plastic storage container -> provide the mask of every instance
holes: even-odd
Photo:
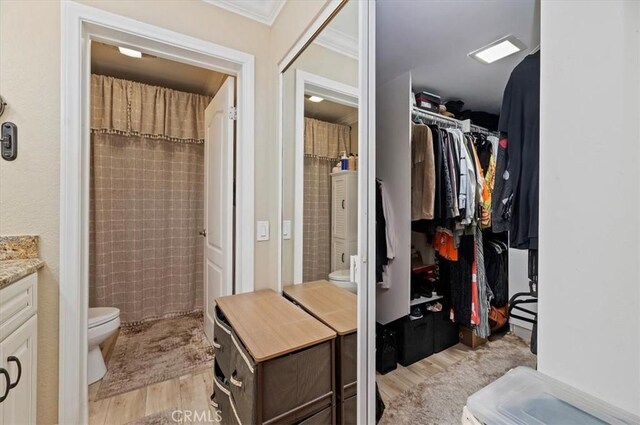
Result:
[[[480,423],[495,425],[504,425],[521,424],[525,425],[540,424],[584,425],[601,424],[640,424],[640,418],[627,412],[623,411],[532,369],[522,366],[511,370],[502,377],[469,397],[467,401],[467,409]]]

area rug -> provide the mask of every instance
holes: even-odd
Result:
[[[512,334],[507,334],[503,337],[488,343],[474,351],[469,351],[464,359],[445,370],[430,377],[415,387],[399,395],[388,403],[379,425],[416,424],[461,424],[462,410],[468,397],[490,383],[499,378],[512,368],[519,366],[528,366],[534,368],[536,364],[536,358],[530,351],[528,346],[523,340]]]
[[[178,317],[148,322],[121,329],[107,367],[107,372],[102,381],[96,395],[96,401],[155,383],[171,379],[212,367],[213,357],[213,350],[204,333],[202,312]]]

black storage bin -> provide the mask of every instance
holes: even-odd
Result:
[[[394,325],[393,324],[383,325],[379,323],[376,323],[376,369],[378,373],[385,374],[397,368],[397,337]]]
[[[434,315],[430,312],[425,312],[423,318],[412,320],[408,317],[403,318],[398,320],[397,324],[398,334],[398,361],[402,366],[407,366],[428,356],[434,353]]]
[[[434,323],[434,353],[437,353],[457,344],[459,341],[459,332],[458,325],[451,321],[448,313],[449,309],[443,309],[442,311],[433,313]]]

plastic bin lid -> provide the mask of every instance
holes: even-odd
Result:
[[[640,424],[640,418],[606,403],[530,368],[521,366],[511,370],[500,378],[469,397],[467,401],[467,407],[474,417],[485,424],[500,425],[522,424],[526,425],[549,424],[577,425],[626,424]]]

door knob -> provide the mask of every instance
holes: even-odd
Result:
[[[204,236],[202,237],[206,237],[206,229],[202,229],[204,230],[199,231],[199,235]]]

